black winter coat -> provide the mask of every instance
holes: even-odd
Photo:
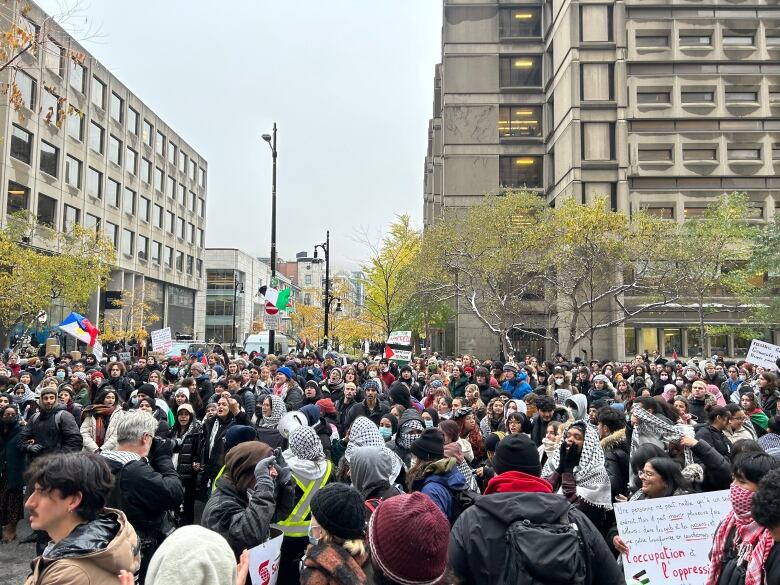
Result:
[[[39,410],[28,422],[21,433],[21,447],[33,458],[46,454],[58,452],[80,452],[83,447],[83,439],[78,425],[72,415],[61,405],[57,405],[49,410]],[[35,452],[34,445],[43,445],[43,451]],[[35,441],[31,444],[26,443],[30,440]],[[58,418],[57,412],[61,412]],[[56,423],[59,417],[59,425]]]
[[[705,441],[699,440],[697,444],[691,449],[695,462],[700,464],[704,471],[704,477],[701,486],[701,491],[706,492],[728,489],[732,479],[729,460],[716,451],[710,444]]]
[[[285,440],[276,428],[257,427],[256,430],[257,440],[266,444],[273,449],[280,448],[284,449]]]
[[[126,514],[128,520],[140,535],[149,537],[156,536],[162,527],[167,510],[178,510],[183,501],[184,491],[181,481],[174,468],[171,457],[172,453],[172,442],[155,439],[152,449],[148,457],[124,464],[108,456],[106,460],[113,474],[118,477],[118,482],[112,495],[117,494],[120,501],[112,503]]]
[[[696,425],[696,431],[695,435],[697,440],[706,442],[716,450],[721,456],[728,458],[730,451],[730,442],[722,431],[719,430],[709,424]]]
[[[610,479],[612,498],[619,494],[628,495],[629,470],[630,450],[629,442],[626,438],[625,429],[621,429],[602,439],[601,444],[605,454],[605,467]]]
[[[228,429],[235,425],[252,425],[245,413],[240,411],[235,417],[229,412],[225,420],[221,422],[212,447],[210,447],[212,430],[218,419],[216,416],[206,422],[203,426],[203,439],[201,448],[200,459],[206,481],[213,481],[224,464],[225,446],[224,441],[224,437]]]
[[[24,485],[23,475],[25,467],[25,460],[24,453],[21,447],[20,442],[22,426],[17,422],[12,425],[5,426],[0,422],[0,477],[4,478],[6,482],[6,488],[12,490],[21,489]]]
[[[300,387],[296,385],[289,387],[284,398],[285,406],[288,412],[300,409],[303,405],[303,400],[304,396]]]
[[[201,445],[203,438],[203,428],[200,422],[196,420],[191,423],[191,429],[182,437],[172,439],[174,442],[173,450],[178,456],[176,471],[183,482],[191,480],[196,477],[198,472],[193,470],[192,464],[200,461]]]
[[[134,389],[134,387],[129,378],[125,377],[121,377],[114,379],[109,377],[101,384],[101,388],[108,386],[113,387],[123,402],[127,402],[130,395]]]
[[[699,421],[707,421],[707,414],[705,410],[706,405],[706,401],[703,399],[696,399],[692,397],[688,398],[689,407],[689,412]]]
[[[349,410],[346,419],[346,427],[349,427],[355,419],[361,416],[368,418],[378,426],[383,416],[388,413],[390,409],[387,403],[378,399],[374,409],[370,409],[365,403],[365,401],[354,404]]]
[[[506,532],[511,523],[524,518],[536,523],[550,523],[561,516],[569,508],[569,518],[576,523],[587,546],[590,583],[594,585],[624,585],[625,578],[601,535],[583,513],[576,508],[570,508],[570,504],[563,495],[536,493],[493,493],[479,498],[476,503],[462,512],[452,528],[448,552],[448,565],[457,576],[459,585],[483,584],[500,582],[507,558]],[[535,556],[533,551],[527,551],[531,559]]]

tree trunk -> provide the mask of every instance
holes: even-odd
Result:
[[[698,311],[699,323],[700,343],[701,353],[703,357],[705,356],[707,344],[704,309],[703,304],[704,297],[700,295],[699,302]]]

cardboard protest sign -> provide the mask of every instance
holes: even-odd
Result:
[[[156,330],[151,332],[152,351],[154,352],[168,353],[171,349],[172,345],[171,327],[167,327],[165,328]]]
[[[628,547],[628,553],[622,557],[626,581],[629,585],[705,585],[709,572],[709,556],[715,531],[730,509],[729,490],[650,499],[615,504],[618,533]]]

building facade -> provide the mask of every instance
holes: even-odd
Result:
[[[241,347],[248,334],[265,330],[263,317],[264,313],[265,301],[259,291],[260,287],[271,283],[271,270],[270,265],[240,250],[229,248],[207,248],[205,252],[206,294],[202,302],[198,304],[197,313],[205,315],[205,341],[230,345],[234,342]],[[278,289],[292,287],[291,304],[294,305],[298,296],[298,291],[289,278],[277,271]],[[281,313],[279,333],[290,333],[291,321],[287,313]]]
[[[13,78],[21,96],[18,111],[11,107],[10,92],[4,94],[0,117],[3,139],[0,143],[0,182],[6,187],[0,196],[0,225],[6,226],[12,214],[26,211],[42,227],[65,232],[75,223],[97,230],[113,242],[117,259],[106,290],[97,291],[85,314],[96,323],[101,323],[107,312],[116,311],[114,300],[148,303],[157,319],[144,324],[149,330],[169,326],[177,333],[203,335],[204,323],[196,318],[195,305],[205,292],[203,265],[206,226],[207,162],[192,147],[36,5],[15,0],[0,7],[4,23],[15,22],[40,40],[39,50],[22,53],[13,66],[0,73],[0,82],[6,84]],[[55,325],[71,308],[55,306],[49,315]],[[45,246],[36,234],[31,244]]]
[[[769,2],[719,1],[702,4],[696,0],[662,1],[534,1],[443,0],[442,61],[435,69],[433,115],[429,123],[424,185],[424,219],[426,226],[440,219],[445,209],[466,208],[502,186],[535,189],[551,205],[568,196],[584,203],[606,196],[614,210],[630,214],[641,209],[674,222],[697,216],[724,192],[745,191],[750,197],[755,221],[773,220],[778,206],[780,147],[780,8]],[[645,315],[599,334],[600,358],[620,357],[644,350],[684,355],[717,353],[737,357],[744,355],[750,340],[738,334],[714,336],[701,348],[694,313],[683,303],[663,311]],[[498,342],[467,314],[460,311],[446,334],[448,352],[497,355]],[[517,351],[549,354],[552,345],[516,336]],[[740,324],[745,316],[727,312],[710,316],[715,323]],[[777,342],[779,330],[765,327],[764,339]],[[724,300],[714,295],[712,307]]]

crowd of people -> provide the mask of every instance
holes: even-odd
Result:
[[[168,358],[147,356],[130,363],[77,355],[44,355],[24,359],[7,351],[0,367],[0,519],[3,543],[13,542],[26,507],[38,551],[27,584],[162,583],[250,583],[248,550],[281,534],[281,555],[277,583],[332,584],[625,583],[618,559],[628,550],[617,530],[614,503],[728,489],[732,508],[714,534],[707,585],[774,585],[780,582],[780,456],[777,373],[751,364],[714,358],[682,361],[640,354],[628,362],[541,360],[531,355],[504,363],[465,355],[448,360],[432,354],[403,365],[372,355],[349,363],[337,354],[246,355],[229,358],[224,352]]]

